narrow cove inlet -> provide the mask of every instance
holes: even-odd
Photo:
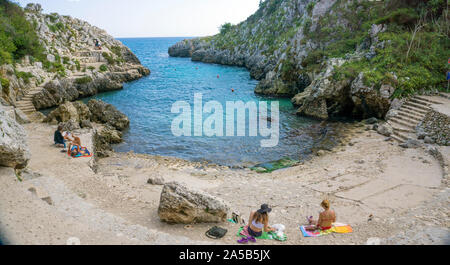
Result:
[[[252,262],[281,264],[281,257],[323,259],[325,251],[333,262],[346,250],[333,247],[304,255],[304,245],[450,245],[450,225],[450,69],[449,6],[447,1],[391,0],[290,0],[164,1],[72,0],[62,1],[0,0],[0,255],[13,253],[6,245],[158,245],[137,250],[147,257],[161,257],[170,264],[212,264]],[[122,250],[96,256],[129,257]],[[424,255],[423,251],[405,251],[405,255],[395,252],[401,256]],[[375,251],[370,257],[386,258]]]
[[[168,48],[184,38],[132,38],[134,39],[119,39],[136,54],[143,65],[152,71],[150,76],[125,84],[123,90],[98,94],[90,98],[84,99],[85,102],[93,98],[102,100],[115,106],[130,118],[130,129],[124,133],[124,142],[115,146],[115,151],[122,152],[133,151],[137,153],[178,157],[192,161],[204,161],[227,166],[253,166],[257,164],[286,159],[298,161],[308,158],[314,148],[321,144],[330,129],[325,126],[318,126],[320,122],[295,115],[296,110],[288,98],[273,98],[255,95],[254,90],[258,81],[250,78],[250,74],[245,68],[193,62],[188,58],[170,58],[167,52]],[[217,101],[225,108],[227,102],[241,101],[245,103],[253,102],[257,105],[266,101],[269,109],[272,101],[279,102],[279,143],[272,147],[262,147],[260,141],[269,138],[260,135],[250,136],[248,113],[245,120],[245,136],[229,136],[225,133],[221,136],[208,136],[204,134],[189,136],[175,136],[171,129],[173,120],[181,114],[172,113],[171,108],[176,101],[183,101],[189,103],[194,113],[194,96],[197,92],[201,94],[203,103],[210,101]],[[332,138],[328,145],[329,149],[334,143]],[[210,114],[203,114],[203,119],[207,119]],[[194,115],[190,115],[194,127]],[[224,110],[224,124],[226,119]]]

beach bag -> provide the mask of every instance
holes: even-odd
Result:
[[[223,237],[227,233],[227,229],[222,228],[220,227],[214,226],[205,233],[206,236],[213,239],[218,239]]]

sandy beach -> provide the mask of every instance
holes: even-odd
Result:
[[[127,153],[115,153],[110,157],[94,162],[93,158],[71,158],[51,144],[54,128],[45,124],[34,123],[25,125],[32,157],[26,170],[17,177],[12,169],[2,168],[1,185],[4,191],[0,195],[0,233],[5,244],[65,244],[69,243],[94,244],[236,244],[239,225],[227,222],[219,224],[170,225],[160,221],[157,212],[162,186],[148,184],[147,180],[152,177],[162,177],[165,182],[178,181],[192,188],[202,190],[228,201],[232,211],[239,212],[246,221],[251,210],[255,210],[263,203],[268,203],[273,209],[270,215],[270,224],[282,224],[286,226],[287,241],[258,240],[256,244],[366,244],[369,238],[378,238],[381,244],[449,244],[449,189],[444,165],[449,163],[450,147],[439,147],[445,161],[438,161],[423,148],[405,149],[373,131],[367,131],[358,123],[348,125],[343,130],[342,144],[330,152],[326,151],[310,160],[293,167],[275,171],[268,174],[259,174],[248,169],[231,169],[226,167],[196,163],[174,158]],[[349,234],[333,234],[317,238],[304,238],[299,229],[309,215],[318,216],[320,201],[326,198],[330,199],[332,208],[337,212],[337,222],[350,224],[354,232]],[[214,225],[218,225],[229,230],[226,236],[218,240],[208,239],[204,233]],[[85,129],[76,132],[81,138],[83,144],[92,150],[92,131]]]

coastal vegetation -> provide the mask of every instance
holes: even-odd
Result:
[[[378,35],[380,44],[376,50],[376,55],[371,58],[363,58],[357,61],[347,62],[336,70],[334,80],[338,81],[344,78],[356,78],[359,72],[364,72],[366,77],[364,81],[367,86],[374,86],[379,89],[382,84],[390,84],[396,88],[393,97],[403,97],[425,89],[445,89],[445,74],[447,70],[447,59],[449,55],[450,46],[448,17],[449,13],[444,0],[435,0],[426,2],[420,1],[412,1],[407,6],[405,1],[391,1],[385,6],[373,6],[369,4],[362,5],[353,3],[346,8],[342,7],[340,11],[348,17],[359,8],[358,14],[351,23],[354,28],[330,34],[329,29],[325,35],[316,34],[309,37],[314,38],[331,38],[326,43],[331,41],[333,45],[328,45],[322,49],[324,57],[343,57],[369,38],[370,27],[374,24],[381,24],[386,25],[386,30]],[[332,17],[328,17],[329,21],[319,21],[324,24],[321,30],[328,29],[336,20]]]
[[[80,85],[89,83],[93,81],[91,77],[89,76],[85,76],[83,77],[77,78],[75,81],[76,83]]]
[[[448,15],[448,8],[445,0],[420,1],[416,0],[408,1],[401,0],[373,1],[338,0],[325,15],[313,20],[312,13],[318,1],[310,1],[306,6],[306,13],[301,13],[295,5],[296,1],[265,0],[261,2],[259,10],[245,21],[237,25],[225,24],[220,27],[220,33],[212,37],[202,39],[216,49],[233,51],[246,49],[249,53],[261,52],[268,62],[277,61],[276,65],[282,81],[291,82],[302,74],[315,75],[323,69],[323,62],[330,58],[345,58],[350,54],[369,48],[364,46],[369,42],[371,25],[384,25],[384,31],[379,34],[378,39],[379,44],[373,56],[355,61],[348,61],[337,69],[333,77],[336,82],[348,77],[354,79],[361,72],[365,73],[364,83],[378,87],[387,82],[396,88],[394,97],[402,97],[420,90],[445,87],[445,76],[450,47]],[[303,46],[308,51],[306,56],[300,56],[296,47]],[[285,54],[282,59],[275,57]],[[303,36],[298,35],[300,29]]]
[[[43,46],[39,43],[39,39],[32,23],[26,20],[23,9],[18,5],[7,0],[0,0],[0,64],[11,64],[27,55],[29,55],[35,58],[39,61],[45,61]]]

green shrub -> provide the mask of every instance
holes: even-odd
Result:
[[[56,13],[53,13],[46,15],[46,19],[47,17],[52,23],[56,22],[56,21],[58,18],[58,14]]]
[[[100,66],[99,69],[101,72],[104,72],[108,70],[107,66],[104,64]]]
[[[232,28],[233,27],[231,23],[226,23],[224,24],[219,27],[220,33],[222,35],[224,35],[229,32]]]
[[[310,2],[309,4],[308,2],[307,8],[306,6],[307,11],[310,16],[312,15],[312,10],[314,9],[316,2]]]
[[[74,61],[74,62],[76,66],[76,68],[79,72],[81,68],[80,62],[77,60]]]
[[[75,81],[76,83],[80,85],[82,84],[86,84],[92,82],[92,78],[89,76],[83,76],[85,77],[77,78]]]
[[[102,55],[107,61],[109,63],[107,64],[114,65],[116,61],[114,59],[111,55],[112,54],[106,53],[108,52],[103,52]]]
[[[44,50],[35,31],[33,24],[26,20],[23,10],[19,5],[8,0],[0,0],[0,64],[12,63],[26,55],[30,55],[42,61],[44,60],[43,54]]]
[[[65,56],[61,59],[63,59],[63,64],[68,64],[70,60],[70,58],[66,56]]]
[[[88,66],[87,69],[91,71],[95,70],[95,67],[93,66]]]
[[[121,58],[122,56],[122,50],[120,46],[113,46],[109,49],[118,57]]]
[[[17,77],[18,78],[22,78],[25,83],[28,84],[30,83],[30,78],[34,77],[31,73],[27,72],[19,72],[19,71],[15,73]]]
[[[0,77],[0,81],[3,89],[6,90],[8,89],[10,85],[10,81],[8,79]]]
[[[387,15],[375,20],[374,24],[395,23],[401,25],[411,25],[415,22],[416,22],[419,17],[419,16],[416,10],[412,8],[401,8],[388,13]]]

